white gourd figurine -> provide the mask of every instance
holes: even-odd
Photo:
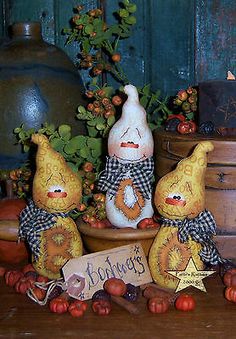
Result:
[[[124,90],[128,97],[123,106],[121,118],[116,122],[110,131],[108,139],[108,155],[105,169],[101,174],[98,185],[99,189],[106,192],[106,211],[109,221],[115,226],[119,228],[129,227],[136,228],[139,221],[145,218],[152,218],[153,214],[151,185],[153,176],[154,165],[153,160],[153,151],[154,145],[152,133],[147,123],[146,112],[139,102],[138,92],[135,86],[131,85],[125,85]]]

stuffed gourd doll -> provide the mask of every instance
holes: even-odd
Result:
[[[68,213],[77,207],[81,199],[82,193],[82,184],[80,178],[69,168],[64,159],[60,154],[52,149],[46,136],[38,134],[33,134],[32,140],[38,147],[36,157],[36,171],[33,182],[33,199],[22,212],[20,216],[20,220],[19,237],[26,239],[32,252],[32,263],[38,273],[51,279],[58,279],[61,275],[61,268],[71,258],[82,256],[82,241],[75,222],[69,217]]]
[[[212,143],[208,141],[203,141],[196,146],[191,156],[178,162],[176,169],[162,177],[157,184],[155,192],[154,202],[157,209],[162,218],[161,227],[150,249],[149,256],[149,264],[152,276],[155,282],[161,286],[176,289],[179,280],[166,272],[173,270],[180,271],[185,269],[191,256],[192,257],[198,270],[204,269],[204,263],[212,265],[216,265],[222,260],[216,248],[212,238],[215,233],[216,226],[215,221],[211,213],[205,209],[205,172],[207,164],[207,152],[212,151],[214,147]]]
[[[145,218],[150,218],[153,216],[151,183],[153,176],[154,163],[153,162],[153,139],[151,131],[147,123],[145,110],[140,104],[137,89],[131,85],[126,85],[123,90],[129,96],[123,106],[121,118],[117,121],[109,132],[108,141],[108,155],[105,169],[101,174],[98,185],[99,189],[106,192],[106,211],[109,221],[115,226],[119,228],[128,227],[136,228],[139,221]]]

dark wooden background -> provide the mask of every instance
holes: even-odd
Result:
[[[195,85],[204,80],[217,78],[224,79],[228,70],[236,73],[236,0],[228,0],[133,0],[137,5],[137,22],[132,37],[124,42],[121,47],[121,51],[123,59],[122,63],[131,83],[141,86],[150,82],[153,89],[160,89],[163,94],[172,95],[177,91],[190,85]],[[112,14],[117,8],[118,0],[106,0],[100,1],[88,0],[0,0],[0,38],[6,38],[8,26],[17,21],[41,21],[44,40],[62,47],[74,62],[79,49],[77,44],[65,46],[65,36],[61,35],[62,28],[69,26],[69,20],[73,14],[73,8],[80,3],[84,4],[89,9],[102,5],[105,9],[108,23],[113,20]],[[86,75],[81,74],[85,82]]]

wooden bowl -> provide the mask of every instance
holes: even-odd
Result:
[[[141,243],[146,256],[147,256],[152,243],[159,229],[142,229],[122,228],[124,229],[108,228],[100,229],[94,228],[80,220],[78,220],[77,223],[83,242],[85,249],[90,253],[101,251],[137,242]]]

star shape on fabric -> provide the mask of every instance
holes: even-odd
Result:
[[[185,270],[180,271],[168,270],[167,272],[173,276],[179,279],[179,281],[175,292],[178,292],[190,286],[192,286],[206,293],[206,289],[202,280],[208,276],[213,274],[216,271],[208,270],[210,271],[198,270],[194,261],[192,257],[190,257],[190,258],[185,269]]]
[[[217,110],[218,111],[222,112],[225,115],[224,120],[227,122],[229,119],[234,118],[236,117],[236,102],[234,98],[230,97],[227,102],[223,105],[218,107]]]

